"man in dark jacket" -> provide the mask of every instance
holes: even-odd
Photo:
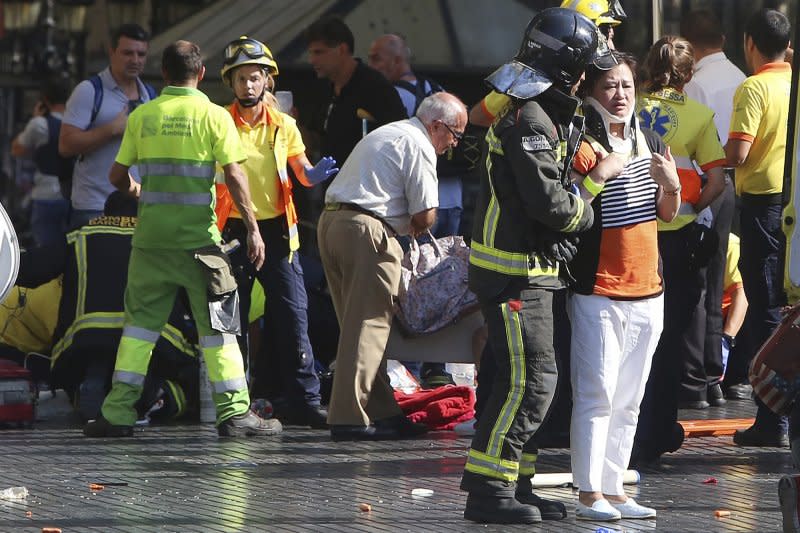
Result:
[[[594,218],[589,205],[569,188],[569,167],[581,136],[582,120],[574,118],[579,102],[573,95],[588,62],[610,61],[606,50],[598,50],[598,29],[588,18],[572,10],[552,8],[541,12],[530,22],[517,57],[487,77],[487,83],[497,92],[511,96],[510,105],[500,114],[486,135],[489,152],[487,160],[488,179],[483,179],[477,204],[470,259],[470,288],[480,299],[498,372],[490,396],[478,422],[460,488],[469,492],[464,516],[471,521],[497,523],[530,523],[567,516],[563,504],[543,500],[531,492],[537,448],[531,439],[544,420],[555,391],[558,373],[553,345],[552,293],[565,287],[569,272],[566,266],[575,251],[571,236],[590,227]]]

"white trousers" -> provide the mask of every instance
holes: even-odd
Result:
[[[649,374],[653,355],[663,328],[664,301],[662,295],[648,299],[629,301],[613,300],[603,296],[571,294],[568,305],[571,324],[571,377],[573,400],[571,424],[571,457],[573,481],[581,491],[618,495],[623,495],[623,476],[630,458],[642,399]]]

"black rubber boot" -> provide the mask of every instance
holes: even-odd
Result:
[[[541,522],[542,517],[537,507],[520,503],[514,497],[474,493],[469,493],[464,514],[464,518],[471,521],[481,523],[512,524],[529,524]]]
[[[545,499],[538,496],[532,491],[532,482],[531,478],[521,476],[518,480],[515,495],[516,500],[523,504],[533,506],[538,509],[543,520],[560,520],[566,518],[567,514],[565,505],[561,502]]]

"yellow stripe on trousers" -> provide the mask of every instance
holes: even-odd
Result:
[[[508,351],[510,370],[510,377],[508,394],[492,430],[486,450],[487,455],[499,458],[502,450],[502,445],[518,411],[525,391],[526,376],[525,355],[519,314],[510,310],[507,303],[502,303],[501,307],[508,346]]]

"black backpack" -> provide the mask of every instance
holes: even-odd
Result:
[[[462,138],[454,149],[450,149],[438,158],[437,167],[437,174],[441,177],[462,177],[471,172],[477,167],[481,156],[480,133],[473,127],[468,125]],[[407,91],[415,96],[414,114],[424,98],[431,94],[444,91],[443,87],[434,81],[417,75],[417,84],[404,80],[395,81],[394,85]]]

